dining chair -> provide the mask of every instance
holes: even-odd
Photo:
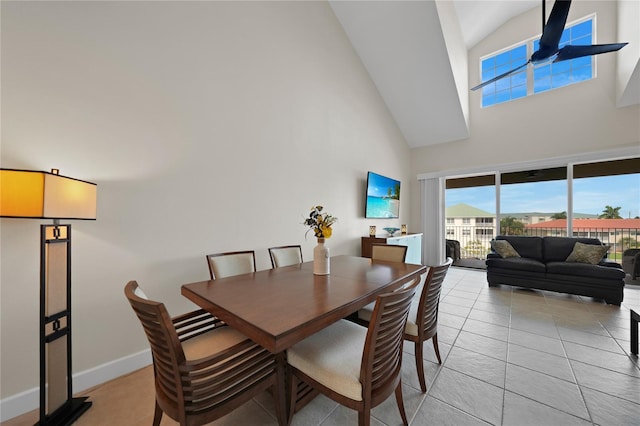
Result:
[[[366,328],[347,320],[340,320],[301,341],[287,350],[287,361],[289,365],[290,407],[288,422],[290,422],[297,408],[307,402],[312,392],[302,393],[299,397],[298,392],[305,384],[343,405],[358,411],[358,425],[370,425],[370,410],[384,401],[395,391],[396,402],[404,425],[408,425],[402,397],[401,366],[404,329],[412,299],[419,279],[415,278],[412,286],[393,292],[378,296],[369,326]]]
[[[223,416],[269,388],[273,391],[277,418],[281,425],[285,423],[286,403],[284,380],[285,364],[283,355],[274,355],[202,309],[171,318],[163,304],[147,299],[136,282],[131,280],[125,287],[125,294],[142,325],[150,345],[152,355],[156,397],[153,425],[159,426],[164,413],[181,425],[203,425]]]
[[[442,265],[429,267],[427,273],[423,275],[416,291],[416,297],[412,302],[405,328],[404,339],[415,343],[415,353],[416,367],[422,393],[427,391],[424,373],[423,356],[423,343],[431,338],[438,363],[442,364],[441,356],[439,351],[437,335],[438,311],[441,288],[447,272],[453,261],[452,257],[447,259]],[[356,322],[365,325],[370,322],[373,314],[369,304],[358,311]]]
[[[293,265],[303,263],[302,250],[300,245],[288,245],[286,246],[281,246],[268,248],[272,265],[273,268]]]
[[[218,279],[241,274],[254,272],[256,271],[255,252],[253,251],[237,251],[233,252],[226,252],[206,255],[207,264],[209,269],[211,279]]]
[[[399,262],[405,262],[406,255],[408,246],[400,245],[394,245],[378,243],[371,244],[372,252],[372,259],[388,261]]]

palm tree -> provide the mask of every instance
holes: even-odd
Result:
[[[615,208],[609,205],[606,205],[601,215],[599,215],[599,218],[604,219],[620,219],[622,218],[619,213],[621,209],[621,207],[615,207]]]
[[[501,219],[500,224],[500,230],[502,235],[524,235],[524,223],[511,216],[506,217]]]
[[[559,213],[554,213],[551,217],[551,219],[566,219],[567,217],[566,211],[563,211]]]
[[[624,252],[625,249],[640,248],[640,241],[636,239],[638,238],[633,238],[629,236],[630,237],[624,237],[619,240],[620,248],[621,246],[620,251]]]

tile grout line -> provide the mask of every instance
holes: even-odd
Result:
[[[504,369],[503,392],[502,410],[501,417],[501,424],[504,424],[505,418],[506,399],[507,385],[507,379],[509,360],[510,348],[511,332],[512,308],[513,299],[510,297],[509,312],[509,324],[507,334],[507,350]]]
[[[554,318],[552,314],[553,321],[561,343],[563,351],[566,361],[569,366],[571,373],[577,387],[583,404],[589,417],[589,421],[593,424],[595,424],[592,413],[587,404],[584,394],[580,385],[579,384],[578,379],[576,375],[565,346],[565,342],[558,328],[555,317]],[[546,301],[546,295],[545,298]]]
[[[451,405],[445,402],[430,394],[441,372],[445,367],[446,360],[447,360],[457,340],[463,326],[466,321],[466,316],[465,320],[462,324],[455,337],[451,343],[449,351],[446,355],[442,360],[442,364],[438,364],[438,368],[433,380],[425,393],[424,397],[422,401],[417,408],[416,412],[412,418],[409,422],[410,426],[420,411],[420,409],[426,402],[428,397],[433,398],[443,403],[476,419],[478,418],[467,412]],[[455,285],[447,291],[447,292],[444,296],[440,295],[440,298],[438,304],[463,280],[459,279]],[[438,316],[440,313],[438,311]]]

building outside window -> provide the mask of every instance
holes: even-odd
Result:
[[[479,228],[481,229],[476,229],[476,235],[480,237],[492,237],[493,235],[493,229],[489,228]]]

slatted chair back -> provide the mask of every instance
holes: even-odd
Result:
[[[452,257],[447,259],[443,264],[429,267],[426,279],[421,291],[419,301],[416,307],[412,306],[411,313],[405,331],[405,339],[411,341],[415,342],[416,366],[419,380],[422,391],[426,393],[426,383],[424,375],[424,368],[422,360],[423,352],[423,343],[427,340],[432,339],[434,349],[438,362],[442,363],[438,345],[437,332],[438,321],[439,301],[443,283],[447,273],[453,261]]]
[[[376,301],[367,333],[361,366],[360,379],[363,386],[363,396],[370,395],[371,406],[375,406],[384,400],[398,385],[400,378],[404,330],[410,307],[419,279],[418,277],[411,285],[401,290],[379,296]]]
[[[288,348],[290,403],[289,422],[297,412],[315,396],[315,390],[343,405],[358,411],[358,425],[366,426],[370,424],[371,409],[385,401],[391,393],[395,393],[396,401],[404,425],[408,424],[402,396],[401,366],[404,330],[412,300],[421,278],[416,277],[409,286],[377,297],[370,322],[367,328],[346,320],[340,320]]]
[[[153,426],[159,426],[164,412],[182,425],[203,425],[227,414],[269,388],[273,389],[277,417],[280,424],[285,424],[284,367],[283,355],[274,355],[203,310],[198,310],[173,318],[169,316],[164,304],[147,299],[140,290],[136,281],[131,281],[125,287],[125,295],[141,323],[151,347],[155,380],[156,404]]]
[[[438,313],[439,301],[443,282],[452,263],[452,259],[448,258],[446,262],[437,266],[430,267],[420,297],[419,305],[415,322],[418,326],[418,332],[424,340],[428,339],[437,332]]]
[[[129,282],[125,288],[125,294],[141,323],[151,348],[155,380],[156,394],[158,399],[162,400],[165,407],[171,407],[169,416],[175,418],[179,411],[184,411],[184,401],[183,388],[180,382],[180,373],[176,366],[185,363],[185,356],[179,341],[178,336],[170,317],[164,305],[138,296],[139,288],[136,282]]]

